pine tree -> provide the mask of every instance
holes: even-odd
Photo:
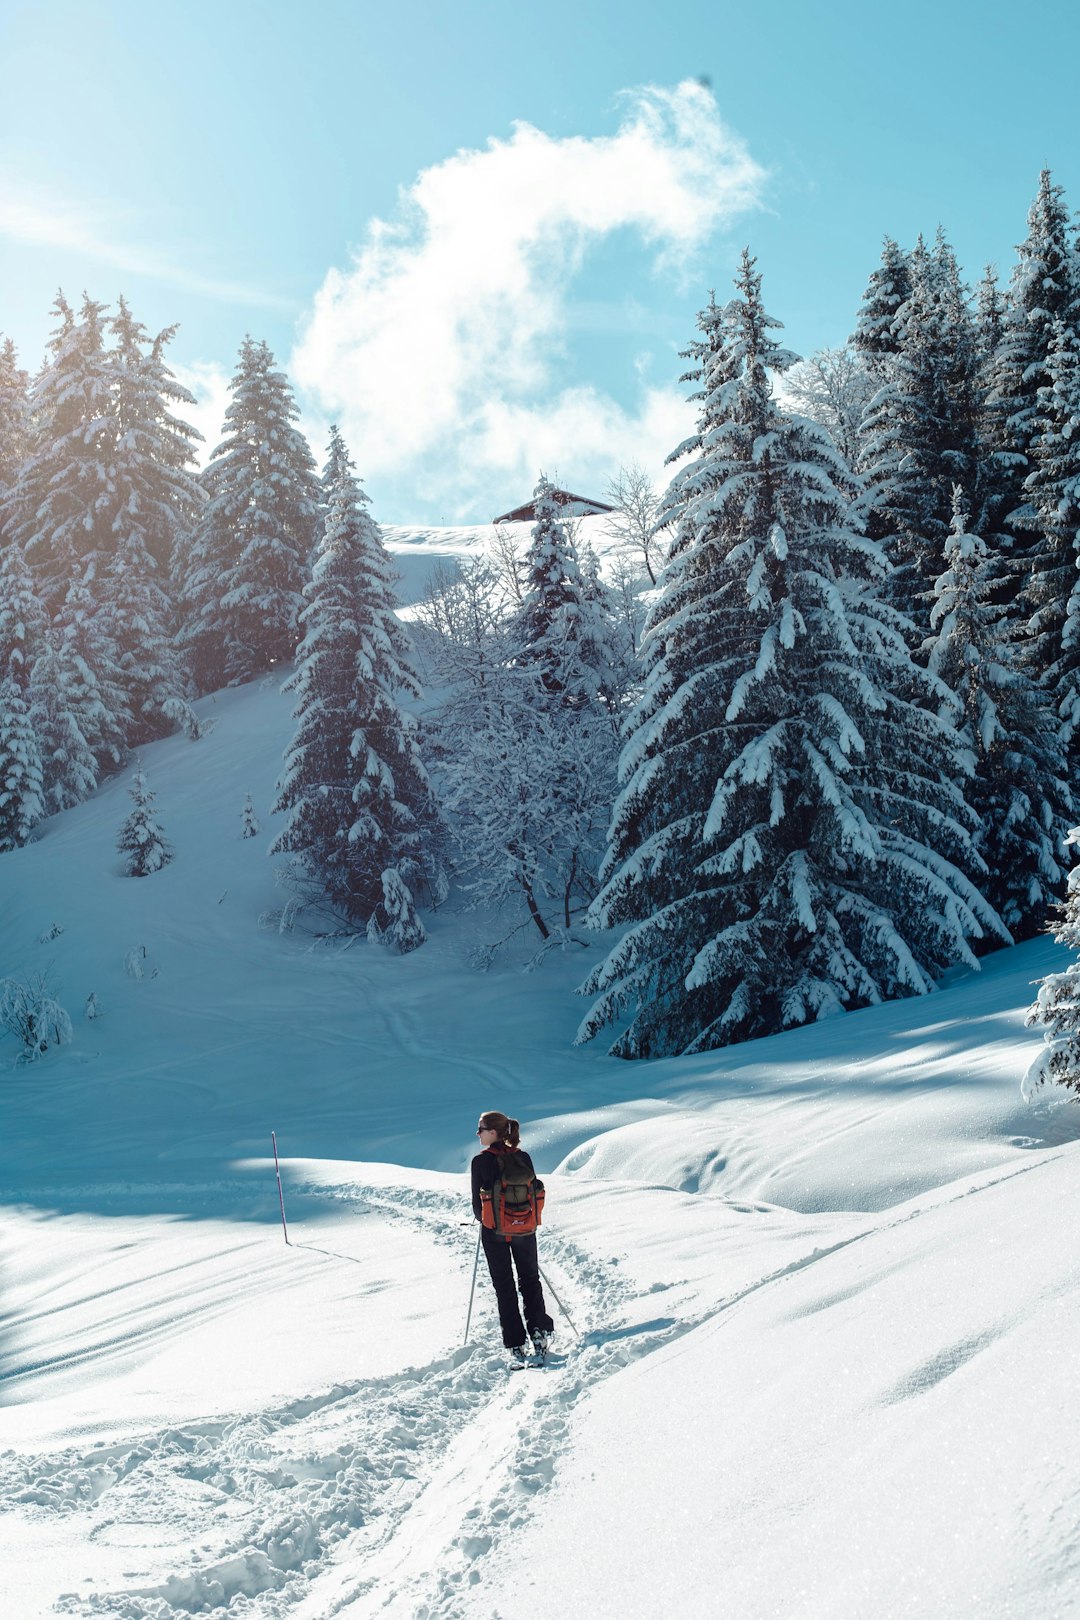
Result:
[[[768,375],[793,361],[772,339],[753,259],[744,254],[735,298],[718,321],[712,308],[703,315],[704,389],[695,451],[672,481],[663,509],[675,527],[670,559],[646,634],[648,665],[644,690],[628,722],[609,846],[590,920],[598,927],[630,926],[583,988],[598,997],[578,1036],[582,1041],[627,1012],[631,1022],[612,1050],[627,1058],[703,1050],[897,996],[927,992],[946,966],[975,961],[968,941],[1008,934],[967,875],[982,870],[972,842],[975,819],[956,781],[966,762],[954,759],[951,728],[929,707],[940,685],[911,662],[901,620],[874,595],[887,570],[879,549],[848,525],[848,506],[838,488],[848,474],[821,428],[777,409]]]
[[[45,612],[37,594],[21,548],[11,536],[0,530],[0,674],[11,676],[24,693],[28,688],[34,659],[42,646],[46,625]]]
[[[195,396],[177,379],[166,362],[166,351],[178,330],[175,324],[160,331],[153,339],[133,316],[122,296],[110,329],[116,340],[110,358],[119,463],[116,475],[121,501],[138,510],[140,528],[161,589],[168,592],[168,582],[179,553],[183,551],[205,503],[205,493],[195,473],[196,445],[202,437],[198,430],[175,414],[175,408],[195,405]]]
[[[978,467],[977,418],[978,407],[976,338],[953,249],[940,233],[932,254],[920,240],[909,259],[910,293],[897,314],[898,351],[889,361],[884,383],[863,421],[862,468],[871,499],[870,534],[883,541],[895,570],[890,589],[893,602],[925,632],[934,582],[941,572],[951,517],[953,485],[958,482],[969,492],[975,488]]]
[[[32,386],[30,401],[32,429],[29,449],[2,510],[8,531],[24,549],[48,615],[61,636],[63,661],[70,666],[74,723],[94,754],[99,772],[119,762],[131,723],[130,707],[122,689],[118,651],[103,621],[102,602],[106,577],[115,556],[116,540],[113,525],[117,504],[112,482],[115,466],[116,432],[111,364],[104,344],[105,306],[84,297],[80,320],[60,293],[53,309],[60,322],[50,341],[50,358]]]
[[[1031,468],[1031,451],[1041,412],[1040,391],[1050,386],[1049,363],[1055,340],[1055,322],[1076,327],[1080,294],[1063,188],[1053,182],[1050,171],[1042,170],[1037,194],[1028,215],[1029,234],[1020,247],[1006,298],[1001,336],[988,374],[981,432],[992,463],[993,504],[990,515],[1001,534],[999,545],[1012,549],[1015,590],[1024,578],[1032,528],[1037,528],[1024,485]]]
[[[974,324],[976,364],[976,435],[979,458],[975,511],[977,531],[985,537],[992,561],[994,598],[1008,609],[1014,630],[1019,618],[1012,605],[1016,597],[1015,564],[1009,556],[1014,541],[1005,530],[1003,518],[1017,504],[1010,493],[1014,480],[1012,469],[1001,465],[993,447],[998,427],[993,399],[1005,328],[1007,301],[998,284],[996,268],[988,264],[978,288]]]
[[[977,289],[974,321],[976,350],[980,369],[980,376],[986,376],[988,368],[993,365],[1004,334],[1006,302],[999,286],[996,268],[992,265],[987,265]]]
[[[14,486],[19,469],[30,452],[29,375],[19,367],[15,347],[11,338],[0,341],[0,503]]]
[[[1039,414],[1029,448],[1030,472],[1026,478],[1023,526],[1035,535],[1027,555],[1027,577],[1022,599],[1030,614],[1027,624],[1029,666],[1045,688],[1062,727],[1062,736],[1074,776],[1080,775],[1080,329],[1057,320],[1047,366],[1047,382],[1040,392]]]
[[[25,844],[44,812],[40,751],[25,698],[21,689],[10,675],[0,676],[0,852],[5,852]]]
[[[80,724],[85,667],[71,658],[71,643],[55,631],[49,632],[35,661],[29,691],[30,714],[41,757],[44,806],[48,814],[67,809],[89,798],[98,784],[98,762]]]
[[[112,329],[117,341],[111,357],[114,448],[109,469],[108,500],[114,551],[99,585],[104,623],[117,655],[117,668],[133,721],[125,741],[132,747],[156,738],[180,723],[194,731],[195,721],[183,696],[184,677],[171,637],[172,605],[167,592],[171,559],[202,499],[200,487],[188,469],[195,430],[176,420],[169,412],[170,402],[193,402],[193,397],[171,377],[162,356],[175,328],[166,329],[148,346],[146,334],[121,297]]]
[[[855,331],[851,339],[852,346],[863,355],[872,372],[880,378],[890,358],[899,353],[901,324],[900,313],[911,294],[911,276],[908,257],[891,237],[885,236],[880,266],[872,273],[858,314]]]
[[[350,920],[365,925],[384,899],[384,874],[393,867],[409,889],[423,883],[441,898],[443,880],[436,850],[436,815],[429,784],[418,753],[416,720],[399,705],[400,695],[420,696],[405,630],[394,614],[390,562],[364,493],[335,429],[332,447],[341,468],[331,491],[327,524],[301,618],[304,633],[297,669],[285,689],[297,691],[296,731],[277,790],[275,810],[288,812],[288,821],[270,851],[296,853],[332,901]]]
[[[367,926],[367,937],[373,943],[379,943],[405,954],[419,947],[427,937],[422,923],[417,916],[410,890],[403,881],[397,868],[391,867],[382,874],[383,898],[369,919]]]
[[[160,870],[173,859],[173,851],[162,831],[153,808],[155,794],[147,788],[144,773],[139,769],[134,776],[130,790],[134,808],[121,827],[117,847],[126,858],[125,868],[128,875],[139,877],[152,874]]]
[[[79,320],[60,293],[53,308],[60,322],[49,343],[50,359],[31,388],[32,442],[6,506],[9,527],[20,543],[50,617],[57,611],[75,575],[101,580],[115,549],[109,488],[109,472],[114,442],[110,369],[104,343],[106,307],[85,296]]]
[[[123,683],[119,652],[106,626],[105,615],[95,602],[91,589],[94,577],[94,564],[90,564],[73,578],[53,624],[60,641],[58,656],[65,673],[64,686],[76,726],[94,755],[98,779],[122,763],[126,753],[126,738],[134,733],[135,725]]]
[[[1047,975],[1041,982],[1036,1000],[1029,1009],[1026,1020],[1027,1026],[1042,1027],[1045,1045],[1025,1074],[1022,1090],[1028,1099],[1042,1087],[1057,1084],[1080,1093],[1080,960],[1073,960],[1064,971]],[[1080,949],[1080,867],[1074,867],[1069,876],[1067,898],[1058,911],[1059,920],[1054,932],[1057,942],[1076,952]],[[1080,829],[1073,829],[1069,841],[1074,847],[1080,840]]]
[[[299,415],[288,379],[276,368],[267,344],[245,338],[232,384],[233,400],[226,413],[225,437],[213,452],[203,478],[208,500],[193,538],[182,594],[183,639],[193,654],[196,688],[203,693],[223,684],[237,684],[292,658],[296,647],[303,587],[318,529],[320,489],[308,443],[293,424]]]
[[[614,783],[622,692],[632,676],[633,649],[621,641],[594,554],[580,554],[548,480],[541,477],[535,492],[536,519],[526,556],[523,599],[498,638],[504,641],[502,666],[496,660],[483,681],[474,680],[467,701],[456,693],[437,718],[442,757],[440,786],[459,852],[458,871],[476,906],[498,907],[511,900],[523,901],[529,919],[544,941],[569,930],[576,914],[596,894],[595,873]]]
[[[1042,928],[1047,907],[1062,894],[1066,873],[1065,839],[1075,811],[1053,718],[1044,698],[1014,654],[1005,610],[994,602],[991,557],[984,540],[972,531],[965,498],[956,486],[951,534],[946,546],[946,569],[938,581],[932,621],[933,635],[926,648],[929,668],[959,700],[960,740],[976,758],[976,772],[966,794],[980,821],[978,844],[989,871],[982,889],[1016,940],[1028,938]]]
[[[32,667],[44,637],[45,621],[18,543],[0,534],[0,852],[24,845],[44,812],[40,748],[30,714],[28,696]]]
[[[536,518],[526,556],[523,599],[511,633],[516,644],[515,661],[535,674],[543,698],[572,709],[599,702],[612,703],[616,684],[612,666],[614,631],[603,593],[585,580],[576,548],[554,496],[554,486],[542,475],[534,491]]]

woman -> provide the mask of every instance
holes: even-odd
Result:
[[[504,1344],[516,1365],[525,1363],[528,1338],[541,1361],[545,1356],[555,1326],[546,1309],[540,1277],[535,1231],[508,1237],[485,1222],[485,1208],[491,1212],[493,1187],[503,1179],[500,1157],[513,1153],[523,1164],[531,1181],[536,1177],[530,1156],[520,1148],[520,1123],[495,1110],[481,1114],[477,1129],[482,1151],[471,1160],[472,1202],[475,1218],[482,1222],[481,1237],[491,1279],[495,1289]],[[524,1325],[518,1303],[514,1275],[515,1266],[525,1314]]]

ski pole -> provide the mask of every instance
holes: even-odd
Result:
[[[464,1342],[463,1347],[466,1347],[468,1343],[475,1287],[481,1242],[482,1226],[478,1231],[477,1241],[472,1278]]]
[[[551,1293],[558,1307],[568,1322],[576,1337],[580,1340],[581,1336],[570,1316],[566,1308],[562,1303],[548,1277],[538,1265],[538,1272],[544,1283]]]
[[[272,1131],[272,1137],[278,1193],[285,1243],[291,1246],[288,1238],[278,1157],[276,1138],[276,1132]]]

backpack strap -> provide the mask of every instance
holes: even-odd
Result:
[[[505,1236],[501,1224],[501,1196],[503,1185],[504,1155],[495,1155],[498,1168],[498,1173],[492,1184],[491,1193],[493,1220],[493,1229],[498,1236]]]

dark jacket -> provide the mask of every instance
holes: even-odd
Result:
[[[489,1147],[474,1157],[471,1163],[472,1203],[475,1219],[482,1220],[481,1190],[490,1192],[499,1175],[499,1165],[498,1161],[500,1152],[505,1153],[509,1150]],[[530,1156],[521,1148],[516,1150],[527,1162],[530,1174],[534,1175],[535,1171]]]

